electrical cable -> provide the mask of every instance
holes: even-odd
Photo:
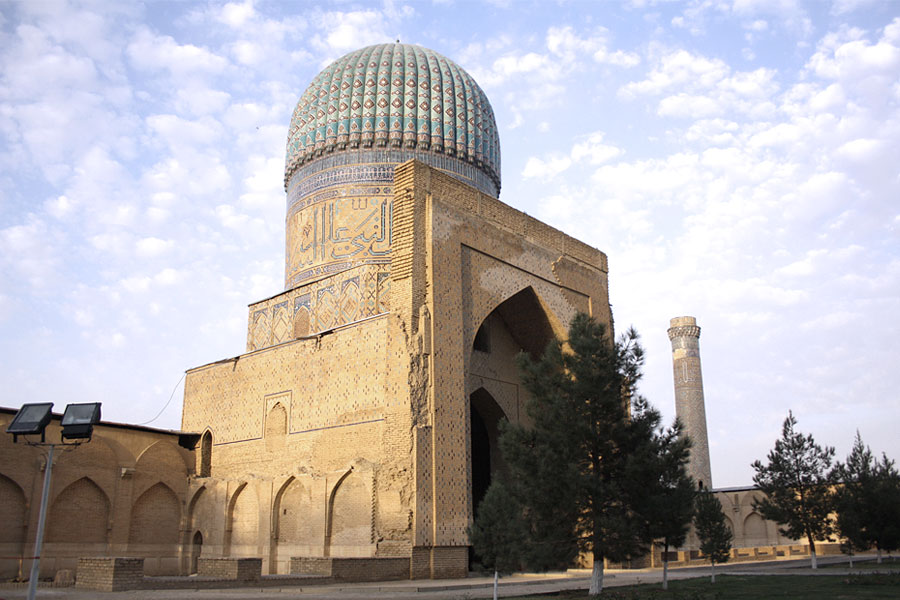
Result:
[[[153,422],[160,417],[172,401],[173,397],[179,386],[186,376],[186,371],[176,384],[167,402],[155,417],[147,421],[142,423],[138,423],[137,425],[146,425]]]

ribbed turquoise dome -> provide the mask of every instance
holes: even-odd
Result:
[[[495,197],[500,188],[500,149],[496,121],[488,98],[470,75],[452,61],[437,53],[416,45],[393,43],[370,46],[350,53],[337,60],[317,75],[301,97],[293,113],[288,136],[285,172],[286,187],[299,167],[310,160],[333,153],[364,148],[401,148],[427,154],[440,154],[457,158],[476,167],[493,183]]]

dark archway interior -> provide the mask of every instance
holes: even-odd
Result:
[[[492,314],[497,314],[503,321],[510,333],[521,348],[535,359],[539,358],[543,353],[549,341],[555,338],[552,327],[546,313],[532,287],[527,287],[506,300],[495,309]]]
[[[491,482],[491,454],[490,439],[487,427],[482,417],[476,408],[472,405],[471,420],[472,429],[471,435],[472,477],[472,497],[474,513],[477,515],[478,508]]]
[[[198,572],[198,561],[202,551],[203,537],[201,531],[196,531],[192,541],[191,562],[190,571],[192,575]]]
[[[470,443],[472,495],[473,516],[477,516],[480,504],[495,474],[505,469],[498,444],[500,421],[506,419],[506,415],[493,398],[484,388],[480,388],[470,395],[470,416],[471,430]],[[479,559],[470,546],[470,569]]]
[[[516,356],[523,350],[535,359],[539,358],[555,335],[547,311],[534,290],[528,286],[507,299],[498,306],[483,320],[474,336],[471,351],[475,366],[470,362],[470,374],[494,381],[497,390],[514,388],[519,382],[515,364]],[[487,389],[480,387],[470,394],[470,438],[472,515],[477,518],[479,507],[493,478],[507,470],[499,446],[499,429],[501,421],[510,418],[519,424],[524,417],[520,412],[519,398],[505,396],[501,399],[512,414],[508,416]],[[470,568],[479,559],[470,547]]]

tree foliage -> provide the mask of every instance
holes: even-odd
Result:
[[[582,313],[572,319],[567,346],[553,341],[538,361],[522,354],[519,361],[523,383],[531,395],[526,408],[533,424],[527,427],[506,424],[499,443],[510,474],[509,490],[522,507],[528,542],[523,549],[523,557],[528,567],[541,570],[570,565],[579,553],[592,553],[595,567],[590,593],[597,594],[602,587],[602,560],[622,561],[645,554],[655,534],[651,523],[654,504],[647,499],[660,486],[662,463],[659,454],[661,447],[673,452],[670,461],[686,460],[687,446],[660,431],[660,415],[636,391],[644,356],[635,331],[631,329],[615,343],[607,336],[603,326]]]
[[[837,463],[832,473],[836,485],[835,506],[837,514],[837,528],[842,540],[842,547],[849,553],[868,550],[873,546],[877,549],[880,563],[882,551],[892,551],[900,548],[900,475],[892,462],[883,454],[881,462],[877,461],[869,448],[864,445],[858,431],[853,446],[846,463]]]
[[[478,507],[478,514],[474,523],[469,530],[470,541],[481,561],[482,570],[503,573],[511,573],[521,569],[521,550],[525,544],[522,522],[522,510],[500,479],[494,479]]]
[[[695,483],[687,472],[687,465],[691,443],[690,439],[683,433],[683,425],[677,419],[674,426],[655,436],[656,446],[649,455],[647,459],[658,462],[656,467],[649,465],[645,468],[657,470],[658,476],[653,487],[647,490],[644,511],[648,516],[651,536],[662,550],[663,566],[663,589],[668,589],[668,549],[683,545],[687,537],[694,512]]]
[[[781,439],[776,441],[774,449],[769,452],[767,465],[757,460],[751,465],[756,472],[752,480],[766,496],[753,502],[753,507],[765,518],[779,523],[781,534],[796,540],[805,537],[809,544],[813,568],[817,567],[815,539],[827,539],[833,533],[833,524],[830,514],[833,508],[833,497],[829,471],[834,454],[834,448],[818,446],[811,435],[805,436],[795,429],[797,422],[790,411],[783,425]]]
[[[720,501],[713,493],[708,491],[697,493],[695,503],[694,526],[699,539],[701,552],[709,558],[712,571],[712,581],[715,582],[715,564],[727,562],[729,559],[733,535],[725,520]]]

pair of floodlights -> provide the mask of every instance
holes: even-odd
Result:
[[[90,440],[93,430],[93,426],[100,422],[101,408],[101,403],[77,403],[67,405],[60,423],[62,429],[61,436],[64,444],[66,440]],[[5,431],[14,435],[14,443],[18,440],[18,435],[41,435],[41,442],[45,442],[45,430],[52,418],[51,410],[54,403],[23,404]]]

